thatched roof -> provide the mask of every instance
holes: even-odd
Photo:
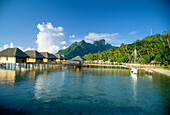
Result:
[[[158,62],[155,60],[153,60],[149,63],[157,63],[158,64],[162,62]]]
[[[54,54],[50,53],[51,57],[53,57],[53,59],[57,59],[57,58]]]
[[[46,58],[51,59],[56,59],[56,57],[54,55],[47,52],[38,52]]]
[[[155,62],[157,61],[153,60],[149,63],[157,63]]]
[[[9,57],[18,57],[25,58],[30,57],[28,55],[18,48],[8,48],[0,52],[0,56]]]
[[[29,58],[46,58],[44,56],[35,50],[28,50],[24,52],[29,56],[31,57]]]
[[[60,56],[64,59],[66,59],[64,55],[62,55]]]
[[[62,59],[68,59],[64,56],[66,55],[61,54],[60,57],[61,55]]]
[[[85,59],[79,56],[77,56],[73,58],[70,60],[79,61],[84,61]]]
[[[63,57],[59,54],[54,54],[57,58],[58,59],[63,59]]]

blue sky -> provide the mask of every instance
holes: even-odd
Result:
[[[166,30],[170,30],[170,2],[167,0],[31,0],[0,0],[0,46],[2,50],[5,45],[10,47],[11,41],[15,47],[22,47],[23,49],[32,48],[38,49],[40,51],[46,50],[50,51],[54,53],[59,49],[69,46],[72,42],[77,41],[84,39],[88,42],[92,42],[99,39],[104,38],[108,42],[114,45],[118,45],[122,43],[130,43],[136,40],[150,35],[150,30],[152,27],[153,34],[161,33]],[[44,31],[40,31],[40,28],[37,28],[38,23],[47,29]],[[43,34],[41,33],[48,33],[45,38],[41,35],[38,39],[37,35]],[[54,28],[49,30],[47,23],[51,25]],[[62,33],[58,36],[53,36],[53,32],[57,34]],[[53,31],[59,27],[63,28],[56,31]],[[49,45],[54,45],[50,49]],[[55,50],[52,50],[53,47]]]

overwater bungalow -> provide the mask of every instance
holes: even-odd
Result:
[[[77,56],[73,58],[70,60],[76,61],[77,64],[80,64],[84,62],[86,60],[80,56]]]
[[[56,55],[56,62],[60,62],[63,61],[64,58],[62,58],[64,57],[59,54],[54,54],[55,57]]]
[[[26,59],[28,60],[26,60],[28,64],[29,63],[43,63],[43,58],[46,58],[44,56],[37,51],[35,50],[28,50],[24,52],[30,57]]]
[[[38,52],[46,58],[43,58],[43,62],[46,62],[44,63],[48,62],[52,62],[56,61],[57,57],[50,53],[46,52]]]
[[[8,48],[0,52],[0,63],[25,63],[26,62],[26,58],[29,58],[29,56],[21,50],[18,48]]]
[[[65,56],[63,55],[60,56],[63,58],[63,61],[67,60]]]

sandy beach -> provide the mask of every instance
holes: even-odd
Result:
[[[170,70],[163,69],[159,68],[156,68],[152,69],[153,71],[166,75],[170,77]]]

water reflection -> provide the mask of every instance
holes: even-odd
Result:
[[[31,80],[34,81],[37,75],[38,76],[40,74],[48,75],[47,74],[47,73],[58,69],[62,69],[62,70],[67,68],[68,67],[64,67],[57,65],[50,65],[52,66],[48,65],[50,66],[39,66],[39,67],[37,66],[32,68],[32,67],[27,68],[18,66],[11,66],[7,68],[6,67],[4,68],[0,68],[0,84],[7,84],[11,86],[17,85],[14,83],[19,82],[25,80],[29,80],[27,81]],[[26,79],[27,78],[29,79]]]
[[[134,100],[136,100],[137,90],[136,92],[137,82],[137,74],[131,73],[132,82],[133,88],[133,96]]]
[[[9,108],[22,109],[32,113],[36,112],[40,113],[52,111],[57,112],[70,111],[74,113],[76,111],[88,111],[87,113],[95,111],[100,111],[101,114],[106,113],[112,114],[115,113],[134,113],[138,112],[142,114],[154,114],[155,112],[159,114],[163,113],[167,113],[169,109],[169,103],[170,99],[169,95],[170,87],[170,80],[168,77],[154,73],[151,75],[147,74],[143,71],[139,71],[139,75],[131,74],[128,69],[113,68],[80,68],[65,66],[61,66],[57,65],[55,66],[34,67],[26,68],[4,69],[0,69],[0,91],[1,89],[0,98],[0,105],[4,105]],[[4,85],[14,86],[12,87],[4,87]]]
[[[163,75],[159,73],[154,72],[152,75],[153,77],[153,82],[154,84],[152,85],[156,86],[156,89],[157,87],[159,94],[160,92],[161,97],[160,97],[162,100],[163,106],[167,109],[167,113],[170,113],[170,77],[168,76]]]
[[[57,100],[58,100],[60,99],[56,99],[61,96],[62,88],[62,87],[64,83],[65,75],[65,71],[64,71],[59,72],[58,70],[57,74],[54,72],[49,72],[45,74],[45,73],[38,75],[36,81],[34,89],[35,97],[38,100],[43,100],[44,102],[48,102],[54,100],[52,101]],[[61,69],[60,67],[61,70],[66,69],[62,67]]]
[[[2,70],[1,68],[0,73],[0,80],[1,82],[0,83],[3,84],[7,84],[14,85],[15,81],[16,71],[12,70]]]

